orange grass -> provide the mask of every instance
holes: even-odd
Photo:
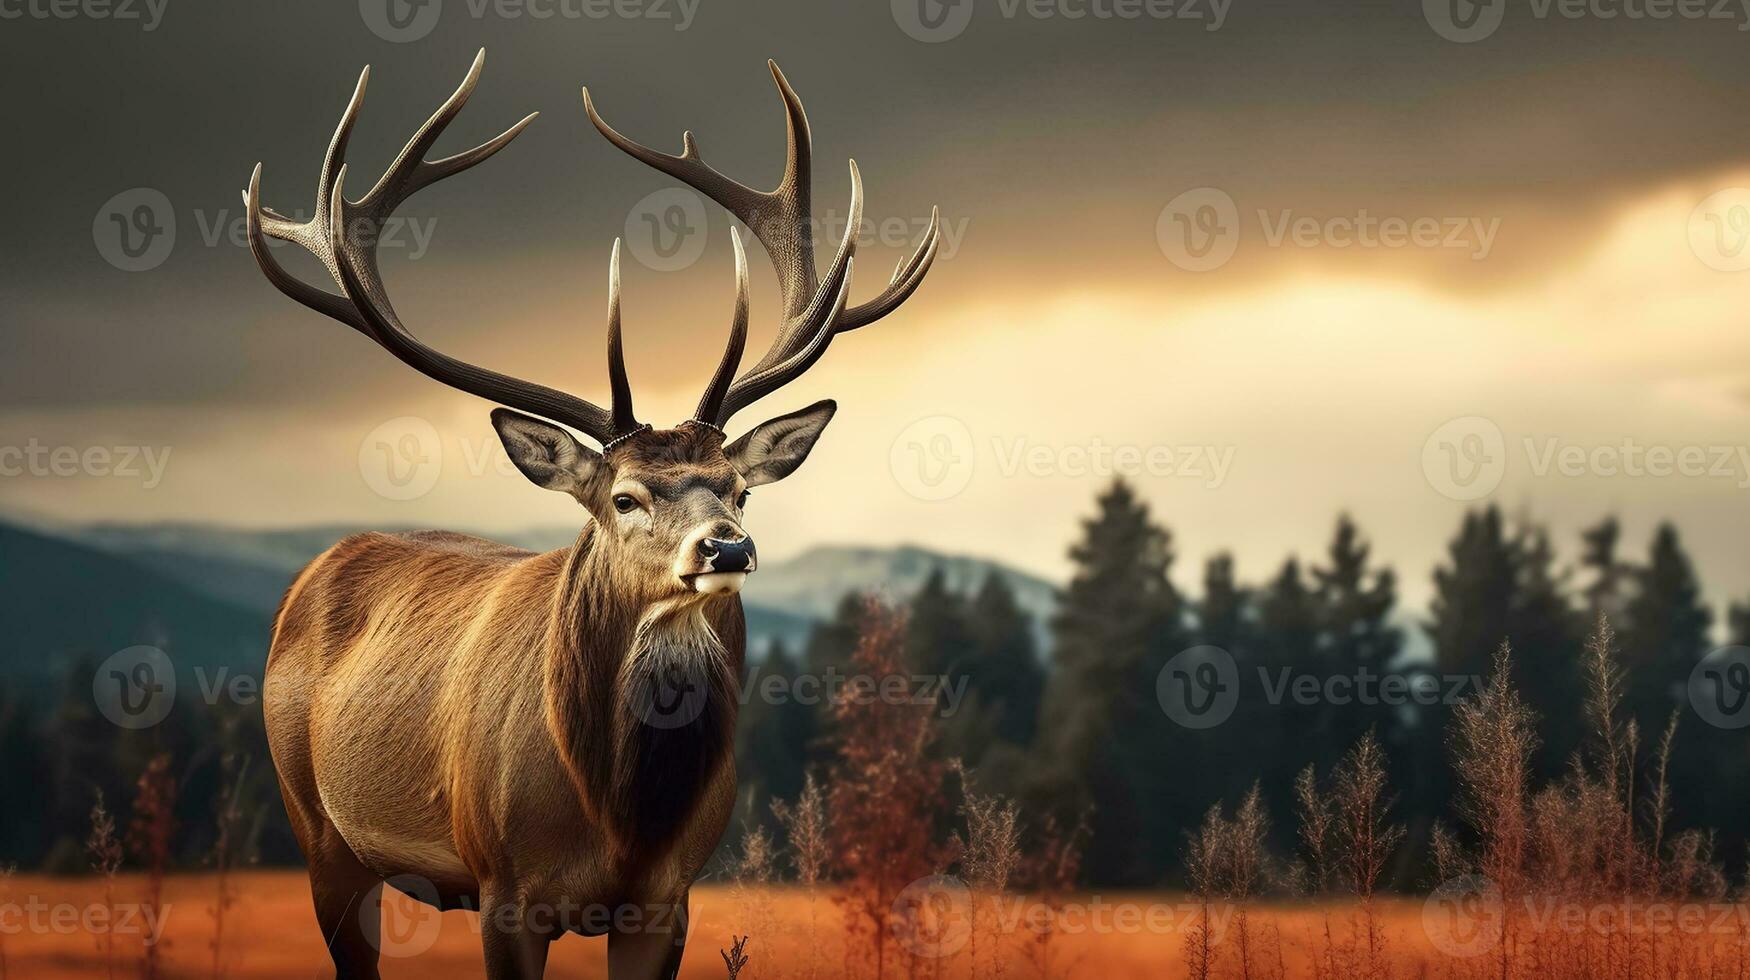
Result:
[[[305,876],[293,870],[234,873],[236,901],[227,916],[226,975],[237,980],[326,977],[332,975],[309,902]],[[30,899],[82,909],[104,904],[104,884],[100,878],[71,879],[21,875],[8,882],[4,919],[10,976],[47,979],[103,977],[106,968],[98,936],[81,927],[66,931],[22,929],[19,909]],[[1186,978],[1181,929],[1188,919],[1183,895],[1133,893],[1100,895],[1100,902],[1172,906],[1173,926],[1159,931],[1067,932],[1056,935],[1053,976],[1113,980],[1120,977]],[[482,977],[476,917],[464,911],[439,914],[396,895],[389,929],[435,917],[439,924],[430,947],[415,955],[382,959],[386,978]],[[168,905],[161,975],[174,978],[210,977],[213,885],[210,875],[173,875],[165,879],[163,901]],[[801,888],[769,887],[770,927],[750,937],[743,980],[800,976],[807,958],[811,905]],[[1418,898],[1380,898],[1377,913],[1391,953],[1393,977],[1487,976],[1486,960],[1455,960],[1434,949],[1423,929],[1424,901]],[[694,888],[692,925],[683,978],[718,978],[726,975],[719,950],[743,933],[738,902],[728,886],[702,885]],[[1351,911],[1347,906],[1259,902],[1250,907],[1251,922],[1271,921],[1280,932],[1287,977],[1309,977],[1327,915],[1345,923]],[[550,978],[605,977],[605,940],[568,936],[554,947],[549,963]],[[1030,930],[992,937],[987,927],[978,939],[980,975],[991,975],[991,958],[1002,956],[1004,977],[1035,977],[1024,950]],[[970,977],[970,956],[966,950],[937,961],[900,953],[888,963],[888,977]],[[842,934],[839,909],[824,894],[813,909],[827,963],[837,963]],[[138,935],[117,936],[118,975],[132,976],[142,950]],[[141,901],[149,886],[143,875],[121,875],[114,886],[118,904]],[[1068,896],[1070,903],[1091,903],[1092,895]]]

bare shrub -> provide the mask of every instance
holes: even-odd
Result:
[[[1015,803],[997,794],[980,794],[975,790],[972,775],[958,759],[949,765],[961,783],[962,797],[959,812],[965,823],[965,835],[956,832],[951,844],[959,853],[961,874],[971,893],[970,969],[974,978],[981,976],[978,942],[985,925],[995,921],[995,914],[1020,864],[1018,809]],[[989,975],[1003,977],[1007,972],[1000,928],[989,932],[991,942]]]
[[[843,908],[846,933],[845,974],[886,976],[896,899],[905,887],[944,868],[950,851],[931,840],[932,827],[938,827],[945,767],[928,753],[936,732],[929,704],[883,703],[879,699],[843,698],[834,705],[840,742],[827,800],[833,817],[828,836],[844,881],[835,898]],[[850,660],[849,671],[853,676],[890,677],[909,672],[903,659],[905,618],[873,598],[865,605],[862,634]]]
[[[812,980],[820,975],[820,938],[818,918],[818,894],[830,855],[829,831],[830,821],[825,795],[810,771],[805,776],[803,787],[794,806],[778,799],[772,802],[772,812],[784,830],[792,868],[798,884],[804,888],[808,904],[808,946],[803,975]]]
[[[114,921],[114,893],[115,877],[123,858],[122,844],[117,837],[115,818],[107,811],[101,788],[95,790],[95,801],[89,817],[90,832],[86,842],[86,851],[91,869],[103,879],[103,898],[106,921]],[[114,980],[115,968],[114,932],[110,929],[98,930],[97,946],[104,955],[107,978]]]
[[[142,912],[149,921],[157,921],[163,909],[162,897],[164,878],[167,871],[175,825],[174,810],[177,787],[170,753],[162,753],[152,758],[137,781],[133,812],[128,834],[129,847],[146,870],[146,886]],[[141,971],[142,980],[157,980],[160,968],[160,944],[148,937],[144,943]]]

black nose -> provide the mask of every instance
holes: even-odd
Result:
[[[751,538],[744,537],[736,540],[709,538],[701,540],[698,545],[699,554],[713,572],[750,572],[755,569],[757,561],[755,548]]]

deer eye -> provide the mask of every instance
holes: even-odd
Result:
[[[623,514],[629,513],[638,507],[638,502],[634,497],[628,494],[619,494],[614,496],[613,503],[617,511]]]

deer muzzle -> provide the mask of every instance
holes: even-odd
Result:
[[[730,594],[739,592],[748,574],[757,568],[757,553],[752,539],[744,535],[733,537],[700,536],[684,551],[678,571],[682,580],[688,583],[696,592],[704,594]]]

